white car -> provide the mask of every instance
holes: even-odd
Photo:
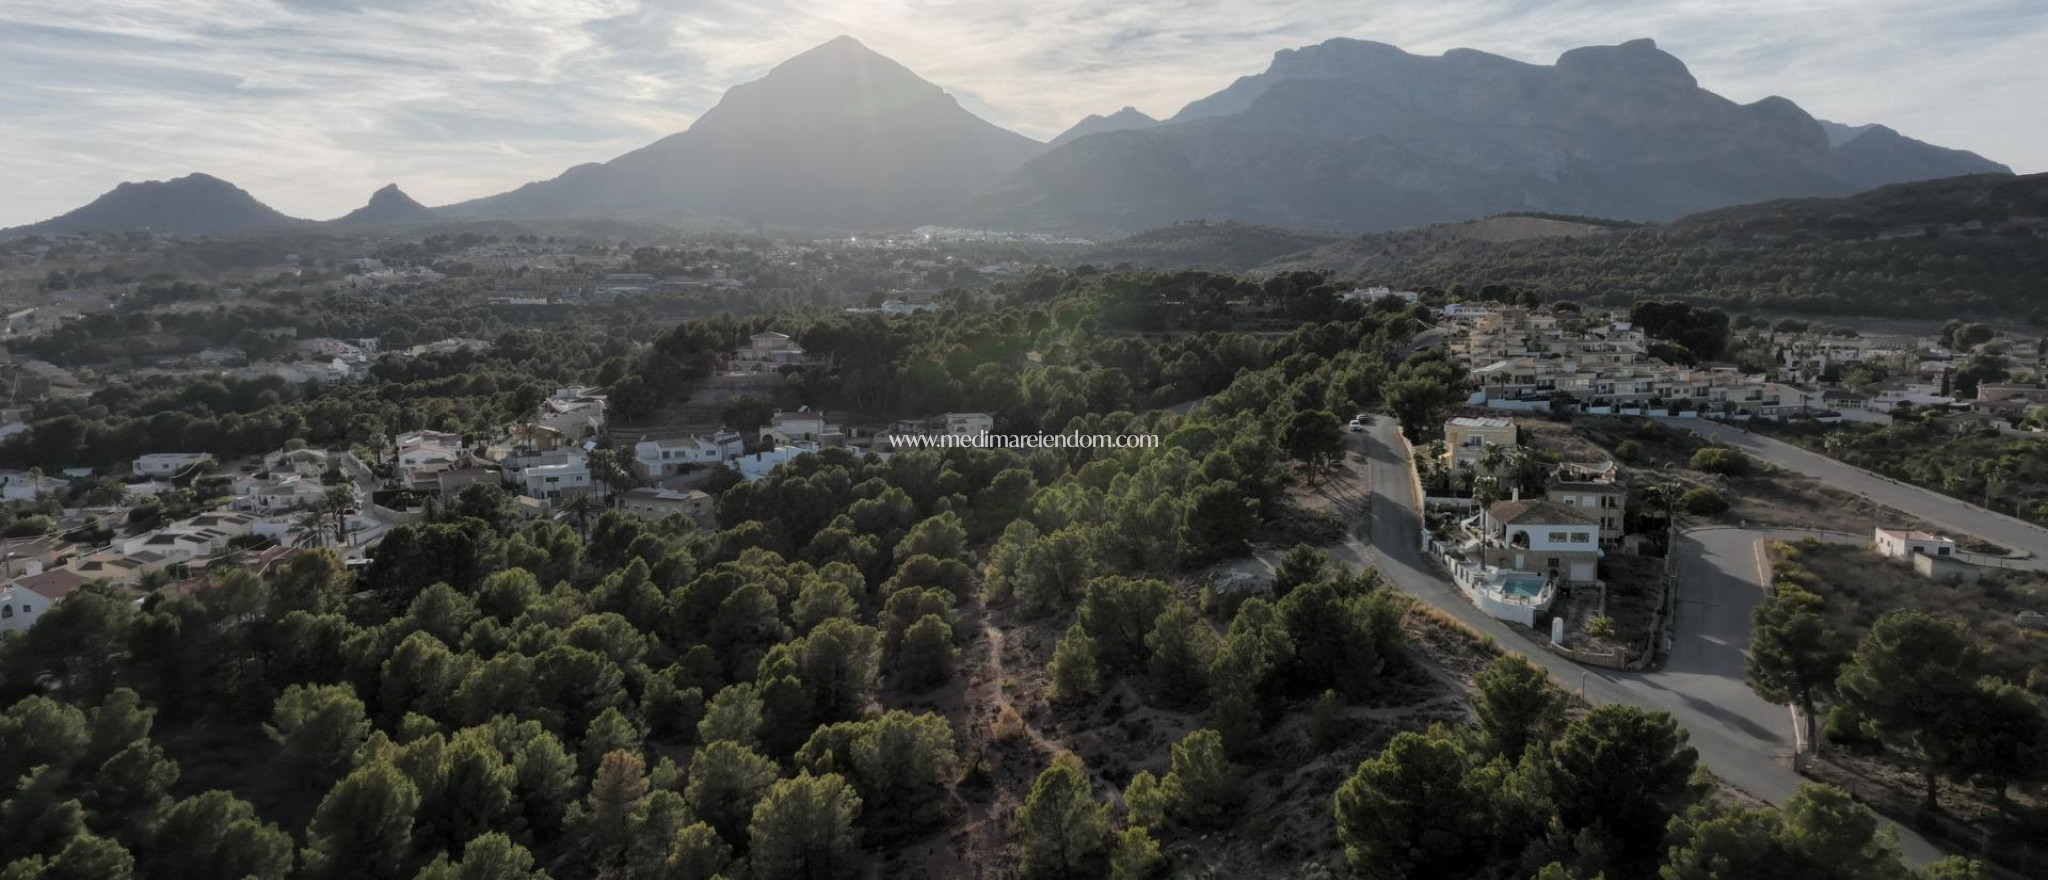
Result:
[[[1349,431],[1356,433],[1365,431],[1365,427],[1363,421],[1359,419],[1353,419],[1348,426]]]

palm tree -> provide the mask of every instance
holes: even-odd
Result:
[[[347,543],[347,513],[353,509],[356,501],[352,487],[334,486],[327,489],[322,503],[319,508],[331,516],[337,543]]]
[[[294,522],[294,528],[300,533],[295,545],[302,547],[324,547],[326,543],[327,512],[316,506],[304,508]]]
[[[588,539],[589,518],[603,509],[603,505],[588,491],[576,491],[564,495],[558,506],[562,511],[576,517],[579,533],[584,539]]]
[[[1488,475],[1498,474],[1506,456],[1506,449],[1497,443],[1487,442],[1483,446],[1480,458],[1480,465]]]
[[[1646,502],[1664,511],[1667,527],[1674,522],[1675,508],[1682,494],[1682,488],[1679,484],[1666,482],[1644,487],[1643,496]]]
[[[593,477],[607,488],[610,502],[615,504],[619,493],[634,487],[635,481],[631,473],[625,466],[617,452],[611,449],[595,449],[589,453],[586,460],[588,468]]]

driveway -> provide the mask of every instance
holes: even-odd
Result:
[[[1672,419],[1669,423],[1738,449],[1757,458],[1857,494],[1875,502],[1955,532],[1975,536],[2026,555],[2027,559],[2000,561],[2005,567],[2048,569],[2048,529],[1914,485],[1902,483],[1785,442],[1755,434],[1729,424],[1697,419]]]
[[[1419,548],[1420,528],[1412,473],[1393,418],[1377,415],[1366,433],[1348,435],[1353,449],[1368,455],[1373,489],[1370,544],[1352,539],[1331,558],[1357,565],[1375,565],[1394,587],[1425,601],[1549,671],[1553,677],[1594,704],[1619,703],[1668,712],[1686,729],[1702,763],[1724,781],[1772,804],[1783,804],[1804,780],[1792,770],[1793,730],[1789,709],[1757,698],[1746,685],[1743,666],[1748,643],[1749,613],[1764,595],[1758,554],[1762,540],[1775,536],[1807,536],[1811,533],[1740,529],[1711,529],[1688,533],[1676,541],[1678,592],[1672,651],[1663,670],[1635,673],[1584,667],[1532,645],[1528,637],[1478,610],[1430,565]],[[1917,864],[1934,860],[1943,853],[1913,831],[1899,827],[1907,855]]]

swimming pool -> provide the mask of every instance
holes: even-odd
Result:
[[[1545,584],[1544,580],[1539,578],[1519,577],[1512,577],[1503,579],[1500,589],[1506,595],[1528,598],[1534,598],[1541,593]]]

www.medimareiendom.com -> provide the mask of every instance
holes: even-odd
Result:
[[[1031,449],[1104,448],[1111,449],[1146,449],[1158,447],[1160,438],[1154,434],[1087,434],[1075,432],[1063,434],[1005,434],[987,433],[920,435],[885,435],[884,440],[895,449],[932,448]]]

